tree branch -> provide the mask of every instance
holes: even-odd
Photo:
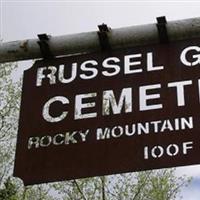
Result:
[[[102,184],[102,188],[101,186],[102,192],[102,200],[106,200],[105,191],[105,177],[103,176],[101,177],[100,177]]]
[[[139,186],[138,190],[134,196],[132,200],[136,200],[136,199],[141,192],[142,189],[146,183],[149,177],[150,177],[151,171],[149,172],[148,173],[145,178],[145,179],[141,185]]]
[[[77,188],[79,192],[82,196],[84,200],[87,200],[81,189],[78,184],[76,180],[73,180],[73,182]]]

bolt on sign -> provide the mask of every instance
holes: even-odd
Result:
[[[199,153],[200,147],[200,39],[178,41],[168,44],[158,44],[113,51],[106,53],[98,53],[53,59],[45,61],[36,61],[32,68],[24,72],[22,97],[17,144],[14,175],[21,178],[25,185],[105,175],[128,172],[187,165],[200,163]]]

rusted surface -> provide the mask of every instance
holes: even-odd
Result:
[[[188,40],[162,45],[149,45],[123,50],[113,51],[109,53],[96,53],[65,58],[58,58],[47,61],[37,61],[32,68],[25,72],[24,76],[19,126],[14,175],[21,178],[26,185],[48,182],[128,172],[196,164],[200,163],[199,153],[200,149],[200,121],[199,84],[200,74],[199,65],[187,67],[180,60],[180,54],[187,46],[200,46],[200,39]],[[123,88],[131,88],[132,103],[132,111],[128,104],[116,115],[111,109],[109,114],[102,113],[102,107],[106,102],[102,103],[104,91],[113,90],[117,103]],[[48,122],[43,115],[43,108],[47,101],[56,96],[67,97],[68,103],[55,102],[50,105],[50,115],[54,117],[61,115],[65,110],[69,113],[60,122]],[[41,85],[36,86],[37,78],[37,72],[40,67],[55,66],[56,84],[49,84],[49,79],[45,78]],[[161,109],[140,110],[141,102],[145,96],[139,93],[142,86],[156,85],[157,89],[147,91],[148,95],[159,94],[159,97],[151,97],[147,101],[147,105],[156,105],[163,104]],[[117,75],[109,76],[102,75],[105,70],[102,64],[105,58],[116,57],[121,61],[113,64],[120,65],[120,71]],[[59,65],[65,65],[65,78],[70,77],[72,63],[78,62],[77,77],[69,83],[62,83],[58,78]],[[140,64],[131,66],[131,69],[142,69],[141,73],[124,74],[124,56],[129,55],[137,55],[142,54],[130,62],[140,60]],[[89,67],[98,70],[96,77],[85,80],[81,79],[81,74],[90,76],[91,72],[79,69],[82,62],[95,59],[99,65]],[[179,98],[179,107],[177,102],[178,98],[176,88],[171,87],[167,84],[179,81],[188,81],[192,83],[184,87],[184,104]],[[125,127],[129,125],[129,133],[133,124],[150,123],[148,134],[141,130],[129,136],[125,135]],[[88,103],[91,107],[83,108],[82,113],[97,113],[93,117],[82,119],[74,119],[81,103]],[[153,66],[164,66],[163,70],[147,71],[147,57],[147,52],[153,52]],[[109,127],[111,136],[99,140],[96,133],[99,128],[105,129]],[[71,133],[89,130],[86,140],[81,140],[80,134],[75,133],[74,140],[67,141]],[[76,104],[75,100],[78,94],[94,94],[90,98]],[[152,123],[160,120],[162,124],[170,119],[173,126],[173,131],[169,124],[162,130],[163,125],[158,125],[158,131]],[[38,146],[30,145],[29,140],[34,137],[40,138]],[[196,60],[191,55],[199,53],[192,50],[187,56],[187,60]],[[182,122],[191,119],[190,127]],[[114,68],[107,68],[107,72],[112,73]],[[124,128],[121,136],[119,127]],[[145,148],[149,150],[148,154],[144,154]],[[154,150],[158,147],[163,149],[163,155],[160,149]],[[130,110],[125,111],[128,105]],[[49,74],[48,70],[43,74]],[[49,143],[50,139],[55,143]]]
[[[158,31],[155,23],[153,24],[141,25],[115,29],[113,29],[109,32],[108,37],[109,43],[112,49],[129,48],[135,46],[142,46],[142,45],[159,43]],[[97,52],[101,50],[99,43],[97,31],[80,33],[76,34],[51,37],[49,43],[51,51],[54,56],[60,56],[76,54]],[[0,45],[0,63],[7,62],[40,58],[42,57],[38,43],[38,39],[28,39],[28,49],[26,42],[22,41],[17,41],[2,43]],[[193,18],[184,20],[172,21],[167,23],[166,27],[169,39],[171,41],[181,40],[189,38],[198,38],[200,33],[200,18]],[[13,55],[9,54],[9,52],[13,52]]]
[[[24,50],[26,53],[28,50],[28,44],[29,40],[27,40],[23,41],[20,45],[20,48]]]

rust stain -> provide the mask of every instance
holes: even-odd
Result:
[[[20,45],[20,49],[21,47],[26,53],[28,50],[28,40],[23,41]]]

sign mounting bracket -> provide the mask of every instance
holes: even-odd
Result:
[[[51,51],[48,43],[49,39],[49,36],[46,34],[38,34],[39,41],[37,43],[39,44],[41,53],[43,58],[45,59],[49,59],[54,58],[54,57]]]
[[[157,19],[157,24],[156,24],[158,32],[160,43],[163,44],[169,43],[169,39],[167,31],[167,26],[166,28],[167,21],[165,16],[163,16],[155,18]]]
[[[109,33],[111,29],[105,24],[103,23],[102,25],[98,25],[99,31],[97,32],[98,34],[100,44],[102,52],[103,51],[110,51],[111,49],[110,43],[109,42],[108,33]]]

